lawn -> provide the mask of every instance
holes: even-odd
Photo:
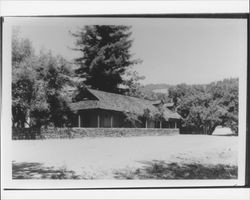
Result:
[[[31,178],[38,179],[137,179],[220,179],[224,178],[229,179],[237,178],[237,159],[238,137],[232,136],[182,135],[175,136],[158,136],[136,137],[106,138],[61,139],[39,140],[12,140],[13,179]]]

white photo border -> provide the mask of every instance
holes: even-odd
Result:
[[[245,173],[246,133],[246,93],[247,67],[239,69],[242,72],[239,78],[239,147],[238,155],[239,159],[238,164],[238,180],[231,179],[229,180],[168,180],[167,182],[155,180],[135,180],[131,181],[127,180],[94,180],[84,181],[79,187],[79,181],[73,180],[45,180],[41,181],[33,180],[12,180],[12,161],[10,156],[6,162],[4,162],[5,172],[4,177],[8,182],[7,188],[23,188],[21,189],[30,188],[32,189],[37,188],[109,188],[144,187],[197,187],[204,186],[202,187],[221,186],[244,186],[245,182]],[[3,48],[4,54],[3,61],[3,106],[3,112],[5,115],[2,125],[3,129],[2,141],[3,151],[11,152],[13,142],[11,136],[11,65],[11,36],[12,22],[20,18],[12,18],[5,17],[4,32]],[[105,20],[112,19],[114,18],[105,18]],[[115,17],[119,20],[119,16]]]
[[[235,13],[247,13],[249,9],[248,1],[216,1],[210,4],[207,0],[203,5],[195,5],[194,1],[189,2],[190,7],[183,6],[184,8],[178,10],[174,4],[170,9],[160,5],[156,6],[141,6],[141,10],[135,6],[131,6],[139,9],[134,12],[129,5],[118,9],[102,7],[102,5],[107,3],[104,1],[98,1],[98,9],[90,8],[90,2],[84,9],[80,9],[79,4],[83,6],[82,2],[74,2],[74,6],[69,5],[69,1],[62,6],[66,8],[59,11],[58,5],[59,1],[52,3],[50,9],[46,9],[49,3],[44,2],[43,6],[38,6],[39,4],[28,1],[3,1],[1,3],[1,15],[7,16],[58,15],[79,15],[86,14],[90,15],[103,14],[153,14],[182,13],[224,13],[228,12],[232,14]],[[7,183],[5,178],[10,177],[11,170],[5,170],[10,169],[11,163],[6,162],[6,160],[10,161],[12,159],[6,158],[7,152],[11,152],[11,145],[6,144],[5,142],[12,138],[6,133],[11,133],[11,126],[7,126],[11,123],[11,118],[5,116],[10,116],[11,106],[11,68],[6,69],[7,64],[10,65],[7,60],[10,59],[10,48],[4,45],[10,41],[10,37],[6,34],[4,29],[3,36],[3,53],[2,82],[2,98],[1,133],[1,161],[2,165],[1,169],[2,179],[1,190],[8,188],[14,189],[27,188],[31,189],[37,187],[32,183],[24,184],[20,182],[17,185],[12,183]],[[98,194],[92,195],[97,192],[88,191],[81,192],[71,191],[63,190],[65,191],[47,191],[51,198],[56,196],[72,198],[70,197],[81,198],[82,192],[87,195],[88,198],[95,196],[100,198],[109,197],[118,198],[121,194],[123,198],[134,198],[123,191],[116,192],[112,191],[104,192],[100,195]],[[229,192],[226,188],[219,192],[217,189],[213,189],[214,195],[204,189],[200,194],[199,198],[204,198],[204,194],[206,194],[205,198],[215,197],[216,198],[224,198],[223,194],[227,193],[231,200],[232,199],[239,198],[241,193],[243,199],[247,198],[249,194],[249,190],[240,188]],[[242,103],[240,103],[240,109],[239,116],[243,117],[238,127],[243,127],[241,131],[246,132],[246,112],[247,106],[246,101],[247,71],[245,71],[240,83],[240,96],[242,96]],[[242,180],[238,182],[234,185],[244,186],[245,182],[245,173],[240,172],[245,170],[245,161],[246,137],[241,137],[241,149],[239,153],[244,158],[242,166],[239,166],[239,176]],[[166,191],[161,190],[162,195],[166,194],[170,194],[170,198],[175,197],[179,199],[186,199],[185,192],[186,191],[186,195],[192,196],[193,189],[183,191],[182,189],[183,194],[178,194],[180,190],[172,189]],[[159,197],[163,197],[156,194],[160,191],[150,190],[132,190],[131,193],[135,195],[142,192],[145,194],[145,199]],[[42,191],[36,191],[24,191],[23,193],[26,199],[31,198],[35,198],[38,194],[42,194]],[[20,197],[12,193],[8,193],[8,198],[17,199]],[[73,188],[69,180],[64,186],[64,188]],[[224,183],[221,186],[232,186]],[[96,184],[90,184],[91,186],[96,188]],[[4,23],[3,28],[8,29]],[[139,4],[146,1],[138,1]],[[204,4],[211,5],[203,7]],[[68,5],[70,8],[71,9],[66,9]],[[32,6],[28,6],[31,2]],[[115,183],[115,187],[117,187],[117,183]],[[21,2],[22,4],[17,3],[17,2]]]

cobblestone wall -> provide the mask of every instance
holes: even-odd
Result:
[[[15,139],[42,139],[65,138],[72,138],[95,137],[119,137],[142,136],[149,136],[168,135],[172,135],[179,134],[179,129],[171,129],[139,128],[50,128],[38,130],[39,129],[30,129],[26,128],[22,129],[15,128],[13,129],[12,138]]]

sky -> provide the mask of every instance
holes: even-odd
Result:
[[[55,55],[60,54],[70,61],[79,56],[79,52],[73,51],[75,39],[69,32],[75,32],[85,25],[99,25],[103,24],[122,25],[127,25],[131,26],[133,44],[131,50],[133,57],[141,59],[143,62],[131,68],[146,78],[140,82],[143,84],[155,83],[178,84],[182,83],[195,84],[209,83],[227,78],[239,77],[242,72],[246,70],[247,58],[247,23],[246,19],[225,19],[161,18],[75,18],[71,17],[65,18],[13,18],[9,21],[14,26],[19,26],[20,37],[29,38],[38,53],[40,49],[51,50]]]

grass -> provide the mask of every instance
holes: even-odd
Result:
[[[238,170],[237,166],[233,166],[220,164],[214,165],[204,165],[197,163],[185,163],[179,164],[174,162],[172,163],[167,163],[163,161],[154,161],[150,162],[146,161],[143,168],[131,169],[120,170],[115,172],[115,178],[120,179],[236,179],[237,177]]]

